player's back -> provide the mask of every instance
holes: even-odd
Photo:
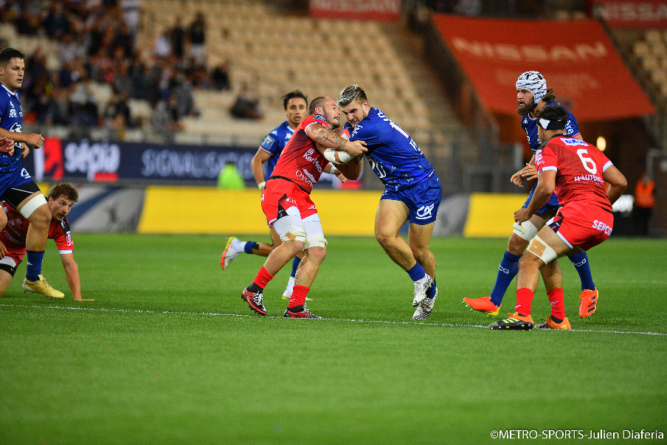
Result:
[[[291,138],[283,150],[281,155],[272,174],[271,178],[282,178],[287,179],[295,183],[309,194],[314,185],[318,181],[327,162],[315,146],[315,142],[308,137],[305,130],[309,125],[318,124],[328,126],[325,118],[319,115],[311,115],[302,121],[295,130]]]
[[[606,156],[595,147],[581,140],[562,136],[556,136],[548,141],[543,150],[536,153],[536,165],[539,171],[546,171],[553,170],[557,171],[556,184],[556,190],[561,206],[573,201],[582,201],[594,204],[611,211],[611,205],[606,193],[604,184],[603,171],[612,164]]]
[[[415,141],[401,128],[392,121],[381,111],[375,108],[371,108],[369,115],[356,125],[349,140],[361,140],[366,142],[368,150],[366,155],[375,173],[383,182],[388,189],[396,191],[404,189],[420,183],[426,180],[432,175],[434,170]]]

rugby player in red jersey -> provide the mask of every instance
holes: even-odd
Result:
[[[270,254],[251,285],[242,291],[242,299],[248,303],[250,309],[262,315],[267,313],[263,303],[263,290],[272,278],[301,251],[305,251],[284,318],[321,318],[310,313],[305,307],[306,296],[325,257],[327,244],[316,207],[310,198],[311,191],[329,161],[340,162],[343,157],[358,159],[338,167],[347,178],[357,179],[361,172],[361,163],[358,158],[366,149],[363,141],[351,142],[337,135],[329,126],[339,127],[341,113],[333,99],[326,97],[318,97],[311,102],[309,109],[310,115],[299,124],[284,150],[262,194],[262,207],[270,227],[274,228],[282,241]]]
[[[526,221],[545,204],[554,192],[558,195],[561,206],[552,223],[543,227],[531,241],[527,250],[532,255],[523,255],[520,260],[517,282],[517,304],[514,313],[507,319],[492,323],[488,328],[495,329],[530,330],[535,326],[531,317],[531,305],[541,269],[551,306],[552,312],[545,323],[536,327],[543,329],[572,329],[569,321],[565,316],[562,285],[562,274],[555,260],[560,257],[587,250],[605,241],[611,234],[613,227],[612,204],[621,196],[627,185],[626,177],[597,148],[581,140],[567,136],[565,128],[569,116],[567,111],[559,105],[545,106],[538,119],[539,139],[545,141],[543,150],[536,153],[535,162],[538,173],[538,182],[529,206],[515,211],[515,221],[520,224]],[[605,191],[605,181],[611,185]]]
[[[52,220],[49,227],[48,238],[54,240],[61,255],[61,259],[74,301],[95,301],[91,299],[82,299],[78,266],[73,257],[73,243],[67,217],[73,205],[78,199],[78,191],[70,184],[62,183],[53,187],[49,195],[47,204],[52,216]],[[26,252],[26,238],[30,222],[6,203],[4,209],[8,221],[6,226],[0,233],[0,297],[9,286],[16,270]],[[64,294],[52,288],[47,284],[50,290],[49,294],[50,298],[63,298]],[[23,288],[27,291],[34,292],[24,284]]]

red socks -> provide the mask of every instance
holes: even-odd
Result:
[[[565,318],[565,314],[563,298],[563,292],[562,288],[558,288],[548,291],[547,293],[549,300],[551,303],[552,316],[558,319],[562,320]]]
[[[516,290],[517,298],[517,304],[515,308],[515,312],[524,316],[531,316],[531,308],[532,300],[534,295],[533,291],[527,288],[522,288]]]
[[[269,282],[274,278],[274,275],[272,275],[262,266],[253,282],[255,284],[258,286],[262,289],[264,289]]]
[[[303,310],[304,305],[306,300],[307,293],[309,292],[310,288],[303,286],[299,285],[295,285],[293,288],[292,295],[289,301],[288,308],[291,312],[297,312]]]

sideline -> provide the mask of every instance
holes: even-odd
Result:
[[[0,307],[11,307],[43,309],[72,310],[106,312],[116,312],[158,314],[179,315],[197,315],[221,317],[232,317],[255,318],[259,319],[259,316],[251,314],[241,314],[202,312],[163,311],[155,310],[127,309],[92,308],[80,307],[52,306],[23,305],[0,304]],[[408,321],[392,321],[353,319],[322,318],[321,321],[330,321],[360,323],[392,324],[399,325],[446,327],[481,328],[488,329],[487,325],[462,324],[446,323],[435,323]],[[619,334],[643,335],[654,336],[667,336],[667,333],[632,331],[598,330],[584,329],[573,329],[569,332],[575,332]],[[277,316],[265,316],[261,318],[282,319],[284,317]]]

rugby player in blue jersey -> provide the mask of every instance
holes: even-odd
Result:
[[[0,153],[0,200],[4,200],[30,222],[26,238],[27,258],[27,269],[23,287],[27,291],[39,293],[52,298],[63,298],[64,294],[52,288],[41,275],[42,264],[51,218],[46,199],[27,171],[21,164],[20,159],[29,153],[28,144],[39,149],[45,140],[40,134],[21,134],[23,115],[18,88],[22,87],[25,71],[24,55],[16,49],[4,48],[0,53],[0,136],[15,141],[14,150]]]
[[[376,238],[390,258],[407,272],[414,282],[413,306],[417,306],[413,319],[422,320],[428,318],[433,308],[438,292],[435,279],[436,260],[429,248],[430,241],[442,195],[442,188],[439,178],[415,141],[402,129],[379,110],[370,106],[365,91],[357,85],[351,85],[341,91],[338,103],[352,129],[349,141],[365,140],[368,150],[365,154],[373,170],[385,186],[376,214],[375,233]],[[399,234],[399,230],[409,220],[408,244]]]
[[[308,104],[307,97],[298,89],[288,93],[282,97],[285,112],[287,120],[277,127],[266,136],[257,151],[251,162],[253,174],[260,190],[264,189],[266,180],[270,177],[281,154],[297,127],[308,115]],[[271,244],[252,241],[242,241],[235,237],[229,237],[221,258],[221,265],[223,270],[227,269],[232,261],[242,252],[267,257],[281,242],[280,238],[274,228],[270,228]],[[296,272],[304,254],[299,254],[293,261],[291,274],[286,289],[283,294],[283,299],[289,299],[294,285]],[[330,163],[323,170],[328,173],[336,174],[341,181],[345,182],[346,178]],[[265,177],[263,164],[267,164],[267,171]]]
[[[553,194],[547,204],[535,213],[531,218],[520,225],[515,222],[513,233],[508,241],[507,249],[500,264],[495,285],[490,296],[474,299],[465,297],[463,302],[473,309],[497,317],[506,290],[518,272],[519,260],[530,241],[537,233],[556,213],[559,207],[557,194]],[[537,120],[542,109],[548,105],[557,104],[553,89],[547,90],[546,81],[538,71],[529,71],[521,74],[516,83],[517,98],[518,104],[517,113],[522,116],[521,124],[526,133],[529,145],[534,153],[542,147],[538,136]],[[587,316],[592,315],[596,308],[598,293],[592,278],[589,262],[585,251],[568,257],[572,262],[579,274],[582,288],[580,299],[580,315]],[[522,187],[523,180],[532,180],[538,178],[533,155],[527,166],[512,176],[511,181],[516,185]],[[569,117],[565,130],[569,136],[582,140],[575,117],[567,109]],[[534,184],[522,208],[526,208],[531,200],[537,184]]]

